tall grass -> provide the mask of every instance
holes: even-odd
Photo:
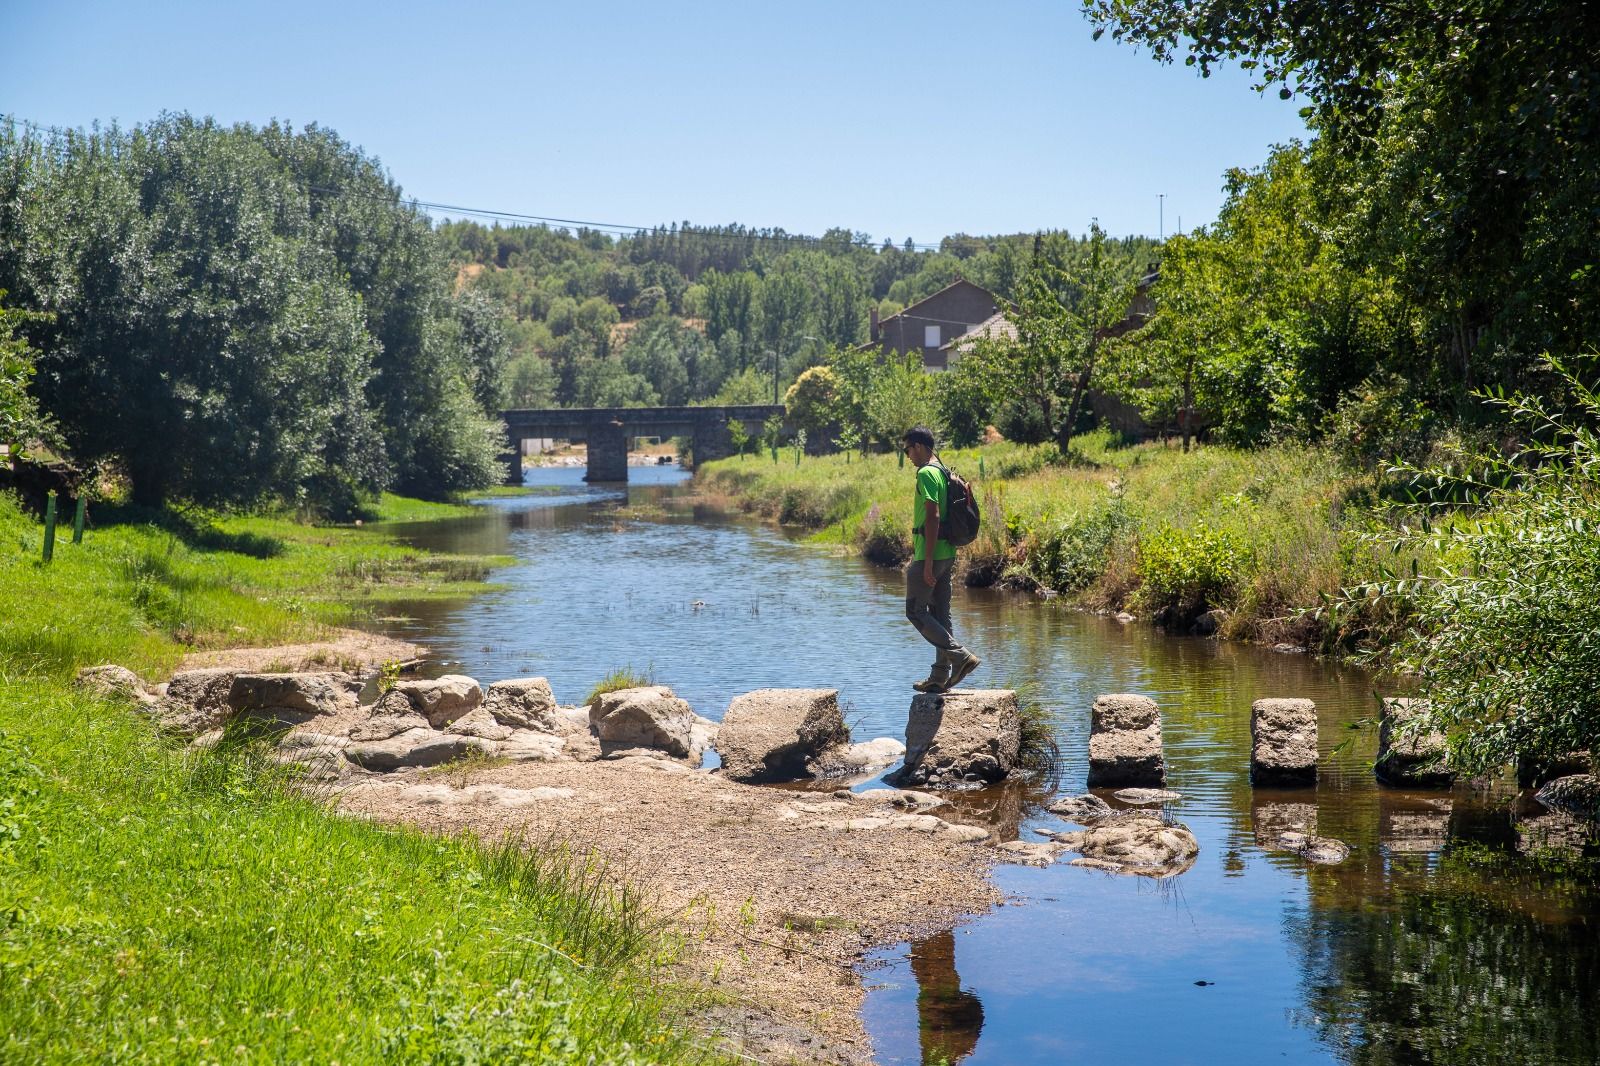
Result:
[[[586,705],[593,705],[601,695],[612,692],[632,688],[654,685],[653,672],[640,673],[628,665],[612,671],[603,677],[591,690],[584,701]]]
[[[1087,606],[1153,614],[1166,607],[1180,624],[1216,607],[1225,610],[1224,636],[1311,644],[1342,639],[1307,612],[1340,589],[1378,571],[1381,562],[1354,532],[1373,521],[1363,502],[1374,495],[1375,480],[1320,448],[1290,444],[1250,451],[1211,446],[1185,451],[1159,442],[1126,447],[1104,432],[1081,436],[1065,460],[1052,446],[1029,448],[1008,443],[941,453],[942,459],[976,482],[985,515],[979,541],[962,552],[959,573],[970,585],[1006,582],[1055,590]],[[709,491],[730,496],[751,513],[813,527],[818,542],[842,543],[882,563],[909,558],[912,475],[891,456],[828,456],[803,460],[799,467],[722,461],[705,464],[696,477]]]
[[[440,838],[335,816],[247,741],[196,754],[155,735],[129,705],[75,693],[67,680],[79,665],[119,661],[153,678],[170,668],[186,646],[297,640],[349,615],[339,596],[472,588],[438,576],[452,570],[365,530],[309,528],[269,518],[221,518],[200,529],[168,517],[92,530],[83,545],[59,544],[51,566],[38,564],[39,528],[0,495],[0,1018],[0,1061],[707,1062],[655,975],[667,944],[636,898],[575,856],[522,842]]]

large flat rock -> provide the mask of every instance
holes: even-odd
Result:
[[[1020,744],[1020,719],[1016,693],[1011,690],[958,690],[946,693],[919,694],[912,700],[906,728],[906,751],[904,767],[894,775],[896,784],[937,788],[950,788],[999,782],[1016,768]]]
[[[1093,704],[1089,748],[1090,765],[1088,779],[1088,787],[1138,787],[1159,788],[1165,784],[1165,770],[1160,712],[1155,701],[1145,696],[1132,694],[1114,694],[1099,696]]]
[[[412,729],[383,740],[351,743],[343,749],[344,756],[351,762],[368,770],[383,771],[438,765],[476,752],[488,758],[497,754],[497,744],[475,737],[445,734],[429,729]]]
[[[287,726],[303,724],[316,718],[352,712],[357,708],[357,684],[350,675],[336,672],[308,672],[304,673],[241,673],[234,676],[226,699],[233,714]]]
[[[1267,698],[1257,700],[1252,704],[1251,727],[1252,742],[1251,779],[1253,785],[1268,787],[1289,787],[1314,785],[1317,775],[1318,749],[1318,724],[1315,704],[1310,699],[1292,698]]]
[[[839,709],[836,689],[761,689],[733,698],[716,733],[716,748],[722,760],[722,773],[733,780],[752,782],[789,780],[813,775],[826,753],[849,743],[850,735]]]

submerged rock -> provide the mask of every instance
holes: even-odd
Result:
[[[1093,706],[1089,749],[1090,765],[1088,783],[1090,788],[1128,786],[1159,788],[1165,783],[1165,773],[1160,714],[1157,704],[1147,697],[1133,694],[1117,694],[1098,696]]]
[[[1315,704],[1309,699],[1260,699],[1253,702],[1251,718],[1252,751],[1251,756],[1251,783],[1256,786],[1301,786],[1314,784],[1317,776],[1318,748],[1318,724]]]
[[[895,783],[936,788],[951,788],[991,783],[1004,779],[1015,769],[1020,745],[1020,720],[1016,693],[1011,690],[963,690],[940,694],[920,694],[912,700],[907,723],[905,764],[894,776]]]
[[[1444,733],[1427,727],[1428,705],[1426,699],[1386,698],[1383,702],[1379,739],[1379,752],[1374,768],[1377,779],[1385,785],[1408,788],[1447,788],[1453,783],[1455,775],[1446,764],[1447,747]]]
[[[1058,799],[1047,806],[1045,810],[1082,825],[1090,825],[1111,815],[1113,810],[1106,801],[1092,793],[1079,796]]]
[[[1314,864],[1327,865],[1342,863],[1350,854],[1350,847],[1343,842],[1333,838],[1316,836],[1294,831],[1280,833],[1273,845],[1275,849],[1291,852]]]
[[[733,698],[717,731],[717,750],[722,759],[722,773],[731,779],[745,782],[784,781],[816,774],[831,751],[849,744],[850,735],[839,709],[836,689],[762,689]]]
[[[1008,841],[995,846],[1001,860],[1015,864],[1042,867],[1049,867],[1065,849],[1061,844],[1053,842],[1038,842]]]
[[[823,754],[814,766],[819,777],[843,777],[864,774],[892,765],[904,756],[906,749],[903,743],[893,738],[883,737],[835,748]]]
[[[1543,786],[1536,794],[1536,799],[1550,809],[1563,812],[1590,821],[1600,821],[1600,776],[1588,774],[1561,777]]]
[[[1122,802],[1137,805],[1146,805],[1172,803],[1182,799],[1181,793],[1164,789],[1138,788],[1127,788],[1119,790],[1114,793],[1115,798]]]
[[[1192,866],[1199,851],[1198,842],[1186,826],[1162,821],[1148,812],[1127,812],[1133,816],[1104,821],[1079,832],[1052,834],[1053,838],[1067,849],[1079,852],[1082,858],[1074,861],[1074,865],[1088,865],[1118,873],[1163,878],[1183,873]]]

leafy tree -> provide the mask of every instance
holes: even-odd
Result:
[[[655,406],[660,403],[660,398],[646,377],[629,371],[621,358],[615,356],[589,360],[578,369],[576,405],[583,407],[622,407]]]
[[[510,357],[510,344],[502,311],[484,295],[471,289],[456,295],[456,307],[466,368],[474,396],[480,409],[486,414],[496,415],[506,405],[506,370]]]
[[[24,339],[16,335],[16,330],[27,321],[40,322],[44,316],[4,306],[6,291],[0,288],[0,445],[6,446],[10,456],[25,455],[27,446],[33,441],[48,434],[48,423],[39,410],[37,402],[27,389],[35,372],[34,361],[38,353]]]
[[[752,437],[742,420],[736,419],[728,419],[727,428],[730,442],[735,454],[742,458],[750,448]]]
[[[784,400],[789,421],[794,427],[817,437],[834,422],[839,394],[837,377],[832,367],[819,366],[808,369],[801,374],[787,392]]]
[[[507,397],[509,405],[514,408],[545,408],[553,405],[557,381],[556,373],[549,361],[539,354],[530,352],[515,359],[509,367]]]
[[[939,412],[935,389],[934,376],[923,371],[920,353],[910,353],[903,359],[887,360],[883,370],[873,378],[870,391],[865,398],[866,422],[873,437],[882,442],[897,442],[909,428],[922,425],[937,429]]]
[[[1181,55],[1205,74],[1227,59],[1260,73],[1260,87],[1304,94],[1326,174],[1320,184],[1337,201],[1328,215],[1332,238],[1350,264],[1389,275],[1417,306],[1438,398],[1472,410],[1471,389],[1490,382],[1535,384],[1543,371],[1535,353],[1572,357],[1600,334],[1600,275],[1592,253],[1600,235],[1600,137],[1595,136],[1594,116],[1600,108],[1600,20],[1583,0],[1440,0],[1378,5],[1252,5],[1229,0],[1086,0],[1095,30],[1148,46],[1165,63]]]
[[[728,377],[710,402],[716,406],[757,405],[771,402],[771,378],[752,367],[740,373]]]
[[[1092,232],[1089,256],[1079,269],[1069,272],[1040,259],[1023,282],[1019,305],[1005,314],[1015,329],[1015,337],[997,334],[978,339],[961,360],[970,364],[963,373],[970,376],[963,383],[968,394],[1001,397],[1010,414],[1008,435],[1033,442],[1053,438],[1064,454],[1068,449],[1104,343],[1105,331],[1124,317],[1132,294],[1128,286],[1119,282],[1113,265],[1104,253],[1105,234],[1096,226]]]

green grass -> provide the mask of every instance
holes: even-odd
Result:
[[[74,693],[68,680],[78,666],[112,660],[160,677],[186,647],[300,639],[349,616],[342,595],[472,587],[484,574],[446,568],[367,530],[307,528],[271,518],[229,518],[204,524],[134,522],[92,530],[83,545],[59,544],[53,565],[38,564],[39,528],[0,495],[0,1017],[0,1061],[707,1062],[659,976],[669,941],[633,896],[559,849],[439,838],[335,816],[244,742],[197,754],[155,735],[130,706]]]
[[[585,699],[585,705],[592,705],[599,696],[611,692],[631,688],[647,686],[654,684],[653,676],[649,673],[642,674],[626,665],[609,673],[596,684]]]
[[[1318,606],[1322,596],[1376,573],[1380,563],[1349,534],[1372,520],[1362,504],[1374,491],[1375,481],[1320,448],[1288,444],[1251,451],[1212,446],[1182,450],[1160,442],[1120,448],[1108,434],[1094,432],[1075,441],[1071,462],[1064,464],[1052,446],[1029,448],[1008,443],[941,452],[944,461],[976,484],[985,517],[979,540],[961,553],[963,575],[974,585],[1004,580],[1030,587],[1050,587],[1087,606],[1152,613],[1166,606],[1189,614],[1215,606],[1228,610],[1224,635],[1245,639],[1317,643],[1338,638],[1301,610]],[[725,495],[753,514],[814,529],[814,541],[845,546],[886,564],[909,558],[912,473],[892,456],[833,455],[777,465],[736,458],[704,464],[696,478],[706,492]]]
[[[116,660],[151,679],[167,671],[189,649],[289,642],[317,637],[330,625],[353,621],[389,600],[468,596],[493,587],[487,581],[493,567],[505,561],[494,557],[460,557],[419,552],[373,531],[349,527],[314,527],[275,517],[218,516],[187,520],[170,515],[95,515],[99,522],[80,546],[59,535],[52,564],[41,565],[42,528],[20,512],[13,498],[0,493],[0,652],[10,661],[58,675],[80,665]]]

